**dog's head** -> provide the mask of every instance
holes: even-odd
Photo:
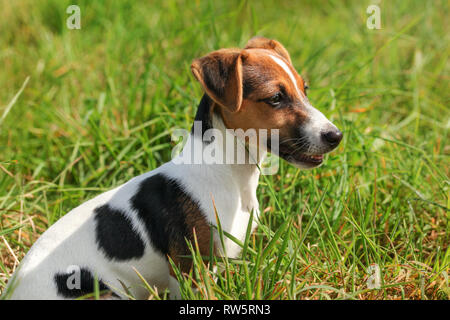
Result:
[[[302,78],[294,68],[287,50],[278,41],[257,37],[250,40],[244,49],[224,49],[213,52],[201,58],[194,60],[191,67],[193,74],[203,87],[204,91],[218,105],[225,125],[231,129],[256,129],[279,130],[279,142],[278,155],[293,164],[302,168],[312,168],[321,164],[323,160],[323,155],[337,147],[342,138],[342,133],[319,111],[312,106],[307,97],[306,92],[307,86]]]

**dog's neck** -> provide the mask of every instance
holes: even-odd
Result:
[[[229,151],[235,154],[239,147],[238,143],[242,144],[242,140],[238,140],[233,134],[229,132],[219,112],[215,112],[219,108],[205,95],[199,106],[194,125],[189,135],[185,136],[186,143],[181,153],[172,160],[171,174],[176,177],[180,177],[190,194],[199,202],[207,220],[211,224],[216,225],[218,216],[224,230],[242,240],[244,240],[251,212],[253,215],[252,228],[256,228],[256,221],[259,216],[259,205],[256,194],[260,174],[260,170],[257,164],[253,163],[238,164],[231,162],[212,163],[207,161],[191,161],[199,156],[202,160],[202,154],[209,153],[209,150],[223,151],[224,158]],[[236,258],[241,248],[229,239],[225,239],[226,255]],[[235,144],[226,146],[227,135],[233,135]],[[221,136],[211,140],[211,131],[215,131],[214,137]]]
[[[182,154],[188,153],[193,161],[195,156],[200,153],[207,154],[206,147],[209,150],[221,150],[224,160],[221,164],[213,163],[208,163],[205,159],[199,164],[207,170],[210,169],[215,171],[219,174],[224,174],[228,176],[232,176],[234,180],[238,185],[241,192],[246,192],[256,193],[260,172],[257,164],[261,163],[265,156],[266,152],[256,152],[256,154],[251,154],[248,148],[244,147],[243,140],[233,135],[227,128],[219,111],[220,106],[217,105],[205,94],[200,102],[195,119],[195,121],[186,144],[182,150]],[[244,163],[237,161],[237,153],[244,151],[246,159]],[[214,130],[216,134],[221,136],[221,138],[215,137],[211,138],[211,134]],[[229,161],[225,161],[230,154],[234,154],[234,158]]]

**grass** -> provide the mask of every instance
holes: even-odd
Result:
[[[366,26],[368,1],[306,1],[296,4],[290,1],[149,1],[64,1],[0,0],[0,89],[0,293],[23,257],[40,234],[72,208],[100,193],[169,161],[172,146],[170,134],[174,128],[190,128],[201,94],[200,86],[193,79],[189,67],[194,58],[221,47],[241,47],[255,34],[277,39],[287,48],[297,69],[310,83],[309,99],[344,131],[344,139],[339,148],[327,157],[325,165],[312,171],[301,171],[283,162],[277,175],[260,178],[258,194],[263,219],[256,232],[247,235],[240,259],[219,261],[224,271],[213,276],[207,264],[200,259],[192,243],[195,272],[181,279],[184,297],[200,299],[448,299],[449,243],[449,90],[449,7],[447,1],[380,1],[382,30],[369,30]],[[81,30],[67,30],[65,10],[72,3],[81,7]],[[381,288],[368,288],[369,267],[377,263],[381,272]],[[149,298],[158,299],[166,296],[149,288]]]

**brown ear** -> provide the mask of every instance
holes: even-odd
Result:
[[[257,48],[261,48],[275,51],[278,54],[283,57],[291,64],[292,64],[289,53],[288,52],[284,47],[282,44],[275,40],[269,39],[262,37],[256,36],[249,40],[246,45],[245,49]]]
[[[242,103],[243,95],[242,62],[240,51],[231,49],[223,49],[211,53],[201,58],[195,59],[190,67],[195,77],[201,84],[206,93],[217,103],[233,112],[238,111]]]

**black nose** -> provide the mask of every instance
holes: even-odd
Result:
[[[343,135],[342,132],[335,128],[334,128],[330,130],[322,133],[322,140],[326,143],[332,147],[334,147],[338,145],[342,139]]]

